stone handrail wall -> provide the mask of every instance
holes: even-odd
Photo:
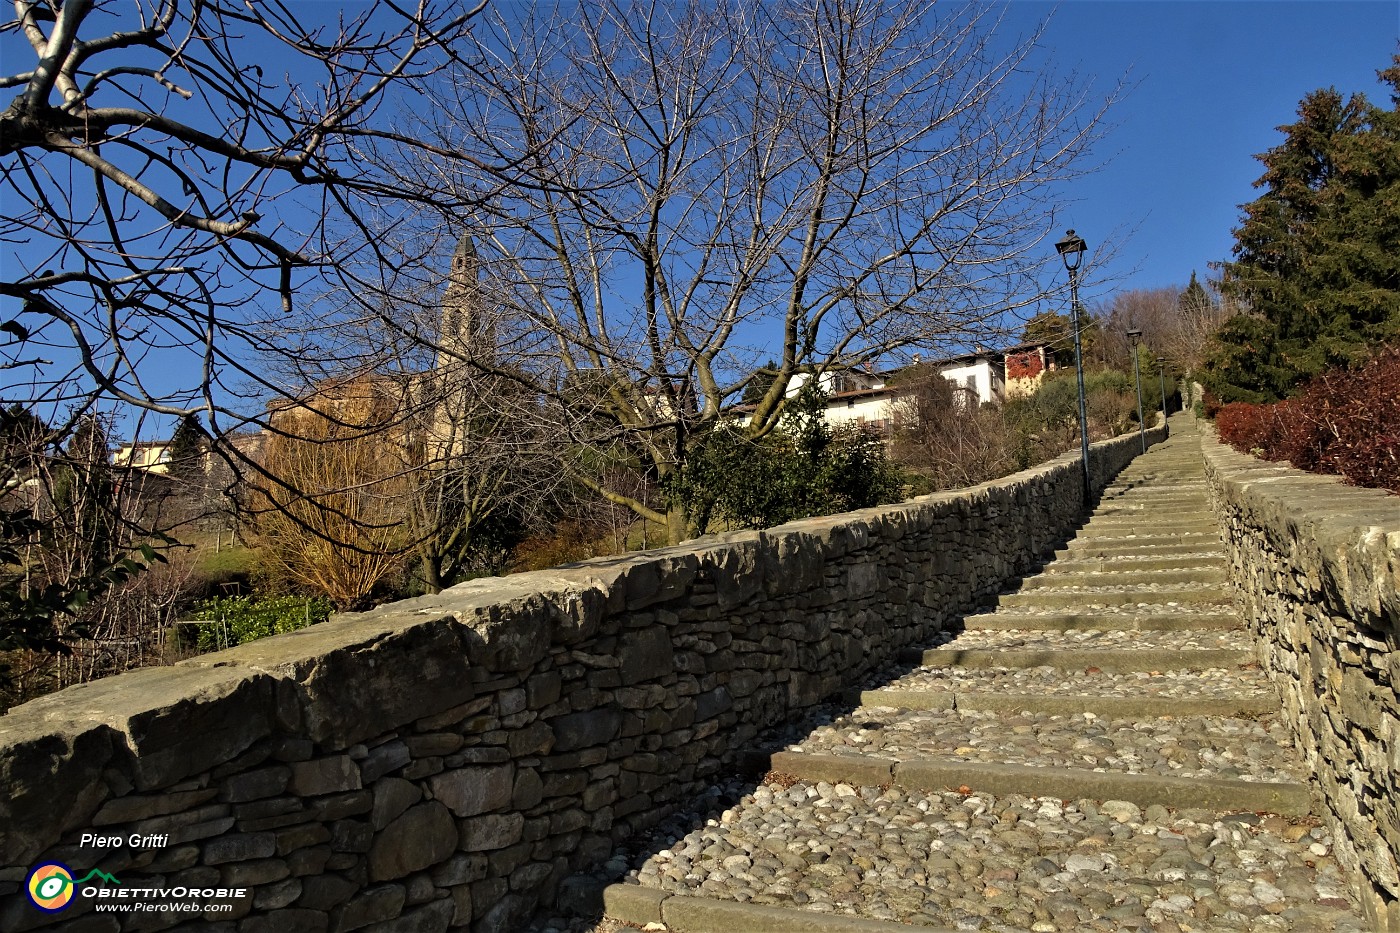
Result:
[[[29,868],[52,859],[81,872],[100,867],[130,886],[208,890],[246,888],[233,913],[204,914],[239,931],[346,931],[394,921],[394,929],[517,931],[537,904],[550,902],[569,873],[601,864],[617,842],[700,796],[762,730],[834,694],[968,612],[1068,535],[1085,513],[1078,451],[996,482],[888,506],[515,576],[473,582],[163,668],[137,671],[41,697],[0,717],[0,928],[11,931],[100,920],[85,903],[50,917],[30,906],[22,889]],[[1091,479],[1100,490],[1140,451],[1134,434],[1093,445]],[[1166,436],[1162,424],[1148,434],[1154,444]]]
[[[1231,575],[1244,597],[1247,617],[1261,647],[1261,658],[1281,692],[1287,715],[1319,785],[1332,821],[1338,857],[1361,876],[1363,903],[1376,930],[1400,933],[1400,695],[1400,510],[1400,499],[1382,491],[1347,487],[1334,477],[1317,476],[1243,454],[1225,446],[1208,427],[1202,435],[1207,474],[1232,564]]]

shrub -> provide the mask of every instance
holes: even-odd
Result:
[[[1215,419],[1222,439],[1246,453],[1257,451],[1267,460],[1288,461],[1296,468],[1319,473],[1340,475],[1352,485],[1382,488],[1400,494],[1400,347],[1383,351],[1359,370],[1330,372],[1310,382],[1297,397],[1270,405],[1231,404],[1221,407]]]
[[[1216,408],[1215,421],[1221,439],[1242,452],[1250,452],[1258,450],[1267,450],[1272,419],[1271,406],[1236,401]]]
[[[212,623],[198,627],[197,644],[200,651],[215,651],[245,643],[263,637],[292,631],[325,621],[332,610],[331,602],[323,597],[282,596],[262,599],[246,596],[211,598],[200,603],[196,609],[195,619]]]

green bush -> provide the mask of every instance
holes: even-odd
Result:
[[[196,641],[198,649],[203,652],[221,650],[268,636],[293,631],[324,621],[332,611],[332,604],[324,597],[279,596],[264,599],[248,596],[210,598],[198,604],[194,618],[209,624],[200,625]]]
[[[856,428],[833,428],[823,419],[824,400],[820,393],[808,387],[789,403],[789,409],[779,429],[763,437],[752,438],[736,427],[720,427],[702,438],[688,455],[684,483],[674,490],[684,502],[692,528],[697,535],[718,528],[766,528],[804,517],[838,513],[899,500],[904,481],[897,467],[886,458],[883,439]]]

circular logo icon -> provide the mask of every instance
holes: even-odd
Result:
[[[69,907],[74,895],[74,883],[72,873],[68,867],[59,863],[45,863],[36,867],[29,875],[26,886],[28,896],[35,907],[48,912],[57,912]]]

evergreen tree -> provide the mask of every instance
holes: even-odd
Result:
[[[1285,142],[1258,157],[1266,171],[1256,183],[1265,193],[1244,207],[1243,223],[1235,232],[1234,261],[1225,265],[1224,290],[1250,307],[1250,317],[1233,317],[1217,336],[1216,350],[1206,364],[1207,382],[1224,401],[1271,401],[1286,396],[1306,380],[1326,370],[1357,365],[1382,344],[1400,339],[1400,56],[1379,76],[1393,87],[1391,110],[1372,105],[1359,93],[1346,99],[1334,89],[1314,91],[1300,102],[1297,122],[1281,127]]]
[[[202,477],[204,470],[204,459],[207,449],[207,435],[200,423],[197,416],[191,413],[182,417],[172,438],[169,450],[170,456],[168,470],[168,475],[176,479],[188,481]]]

